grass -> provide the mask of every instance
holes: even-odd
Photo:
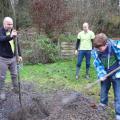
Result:
[[[76,64],[76,60],[74,59],[71,60],[59,61],[59,62],[51,64],[47,64],[43,65],[44,64],[30,65],[25,65],[21,71],[21,79],[25,81],[32,81],[36,83],[40,86],[40,89],[44,91],[44,90],[51,91],[53,89],[70,89],[79,91],[80,90],[88,83],[90,82],[94,82],[96,79],[95,71],[92,69],[94,69],[92,65],[90,72],[91,76],[91,79],[89,81],[84,78],[85,72],[85,63],[83,63],[81,70],[81,72],[80,77],[78,81],[75,80],[75,73],[76,67],[75,69]]]
[[[46,64],[28,65],[24,65],[22,69],[20,69],[20,73],[21,81],[25,81],[32,82],[36,83],[38,86],[38,90],[42,92],[49,92],[60,89],[67,89],[74,90],[80,92],[81,92],[86,95],[88,95],[93,99],[98,102],[99,100],[99,94],[100,86],[101,85],[97,84],[88,90],[83,89],[87,86],[87,84],[91,83],[95,81],[96,81],[97,77],[96,78],[96,73],[92,64],[92,62],[91,61],[90,76],[91,76],[89,80],[86,80],[84,76],[85,76],[85,61],[83,61],[80,73],[80,77],[78,81],[77,82],[75,78],[76,64],[76,59],[72,59],[70,60],[58,61],[58,62],[50,64]],[[113,92],[114,91],[110,90],[109,97],[110,98],[109,101],[113,101]],[[10,77],[8,74],[7,79],[9,81],[10,81]],[[113,115],[114,113],[112,109]]]
[[[93,82],[97,80],[96,73],[92,64],[92,62],[91,61],[90,75],[90,79],[88,80],[85,79],[85,62],[83,61],[80,72],[80,77],[77,82],[75,78],[76,66],[76,59],[72,59],[70,60],[58,61],[58,62],[50,64],[44,64],[28,65],[24,65],[20,71],[20,75],[21,81],[26,81],[33,82],[38,84],[40,90],[45,91],[50,91],[58,89],[69,89],[78,91],[82,91],[87,85],[88,84]],[[91,92],[96,92],[92,94],[96,94],[98,90],[99,93],[99,86],[101,85],[97,84],[90,89],[88,90]],[[10,75],[7,76],[7,81],[10,81]]]

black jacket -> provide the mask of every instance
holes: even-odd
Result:
[[[9,41],[13,39],[12,37],[8,36],[6,36],[6,32],[8,32],[3,28],[5,27],[1,27],[0,30],[0,56],[6,58],[11,58],[15,56],[16,54],[16,50],[14,54],[12,51],[11,46],[9,42]],[[21,56],[21,54],[19,44],[18,45],[18,55]],[[17,41],[17,43],[18,43],[18,42]]]

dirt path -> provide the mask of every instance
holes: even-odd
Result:
[[[72,91],[64,91],[62,90],[47,94],[41,94],[37,92],[34,92],[34,88],[33,84],[29,83],[27,83],[22,85],[22,109],[20,106],[19,102],[18,95],[8,89],[6,92],[7,94],[7,100],[3,102],[0,102],[0,120],[110,120],[109,112],[102,111],[104,110],[98,111],[93,105],[91,108],[91,105],[92,101],[88,98],[84,96],[81,94],[75,99],[71,101],[67,102],[64,100],[68,100],[65,98],[71,98],[71,94],[73,98],[75,94],[76,96],[76,92]]]

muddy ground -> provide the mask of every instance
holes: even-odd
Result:
[[[110,116],[110,114],[109,110],[105,111],[106,110],[98,110],[95,103],[85,96],[80,93],[78,93],[74,91],[62,90],[58,90],[51,93],[42,94],[39,92],[35,91],[35,87],[37,87],[31,83],[26,83],[22,84],[22,107],[19,103],[19,99],[18,94],[15,94],[12,90],[11,92],[10,87],[7,86],[6,88],[7,100],[3,102],[4,101],[0,101],[0,120],[112,120]]]

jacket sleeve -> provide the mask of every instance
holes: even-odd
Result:
[[[93,49],[91,54],[92,54],[93,59],[94,57],[94,62],[93,63],[97,73],[98,79],[99,79],[105,76],[107,73],[103,65],[98,57],[98,55],[95,49]]]
[[[116,55],[118,60],[118,64],[120,65],[120,40],[114,40],[110,39],[110,41],[112,44],[112,46]],[[118,70],[115,75],[116,78],[120,78],[120,70]]]
[[[112,46],[116,55],[118,59],[120,61],[120,40],[110,40],[110,41],[112,44]],[[119,61],[119,63],[120,65],[120,63]]]
[[[12,37],[8,36],[1,36],[0,34],[0,42],[9,41],[13,39]]]
[[[77,51],[80,45],[80,39],[77,39],[76,45],[76,49]]]
[[[11,35],[7,36],[5,35],[1,29],[0,31],[0,42],[9,41],[13,39],[14,38],[9,36]]]

